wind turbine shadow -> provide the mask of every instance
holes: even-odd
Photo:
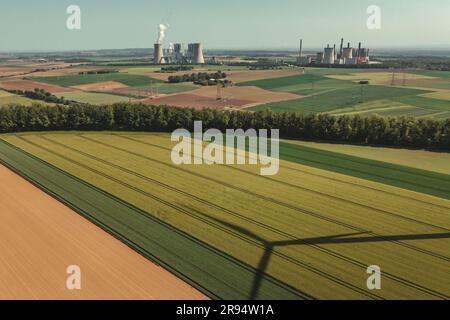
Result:
[[[421,240],[450,239],[450,233],[422,234],[393,235],[383,236],[361,236],[369,232],[363,232],[335,235],[320,237],[297,239],[278,241],[268,241],[255,233],[245,228],[223,220],[198,211],[194,208],[190,208],[208,219],[212,221],[260,243],[264,246],[264,252],[257,266],[249,297],[249,300],[257,300],[270,260],[272,254],[275,247],[280,247],[306,245],[342,244],[363,243],[382,242],[408,240]]]

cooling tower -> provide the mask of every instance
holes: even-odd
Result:
[[[193,65],[194,64],[204,64],[205,62],[203,54],[203,50],[202,45],[201,43],[192,43],[194,44],[189,44],[189,56],[191,57]]]
[[[162,64],[164,63],[163,48],[161,44],[155,44],[154,47],[154,63],[157,64]]]
[[[353,48],[350,47],[350,43],[349,42],[347,48],[344,48],[343,51],[343,59],[352,59],[353,57]]]
[[[324,49],[324,53],[323,64],[334,64],[335,62],[335,49],[328,46],[328,47]]]

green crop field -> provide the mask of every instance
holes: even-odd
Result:
[[[303,95],[309,95],[327,91],[356,86],[354,82],[338,80],[327,78],[321,75],[311,74],[305,74],[303,75],[297,75],[278,78],[258,80],[254,81],[239,83],[238,86],[256,86],[269,91],[288,92]]]
[[[400,97],[409,96],[427,93],[430,91],[403,88],[369,85],[364,86],[354,86],[330,91],[300,99],[268,104],[254,107],[248,109],[255,111],[260,110],[271,109],[274,111],[278,111],[309,112],[313,113],[328,112],[344,108],[348,108],[360,104],[372,101],[390,99]]]
[[[402,96],[404,97],[399,97],[392,99],[395,101],[418,107],[425,109],[437,110],[446,111],[450,111],[450,100],[441,100],[437,99],[418,96]]]
[[[142,75],[137,75],[122,73],[110,73],[108,74],[92,74],[76,75],[62,76],[40,77],[31,77],[26,79],[28,79],[45,83],[62,86],[67,86],[65,87],[96,83],[100,82],[113,81],[119,82],[131,87],[140,86],[144,86],[148,85],[152,83],[161,82],[160,80],[155,79]]]
[[[378,147],[366,146],[343,144],[323,143],[304,141],[290,140],[286,140],[286,142],[314,148],[316,149],[329,151],[347,155],[381,161],[424,170],[442,173],[450,176],[450,153],[445,153],[433,152],[422,150],[413,150],[396,148]]]
[[[171,163],[170,155],[173,144],[167,134],[115,133],[43,133],[43,134],[0,135],[0,161],[4,163],[150,259],[164,266],[213,298],[238,299],[336,299],[450,299],[449,265],[450,227],[450,176],[306,147],[284,142],[281,146],[281,167],[278,175],[269,177],[259,176],[259,166],[178,166]],[[378,265],[382,270],[382,291],[369,291],[366,286],[367,266]]]
[[[445,79],[450,79],[450,71],[437,71],[427,70],[424,70],[420,71],[413,71],[414,74],[432,77],[435,77]]]

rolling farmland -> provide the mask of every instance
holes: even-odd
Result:
[[[50,134],[1,135],[0,159],[57,198],[153,261],[162,265],[213,298],[240,299],[257,298],[312,299],[393,299],[448,299],[450,295],[448,248],[450,244],[450,176],[442,174],[343,155],[287,143],[281,145],[282,162],[279,175],[271,177],[262,177],[255,166],[174,166],[170,160],[171,141],[165,134],[98,133],[56,133]],[[366,288],[367,266],[380,265],[383,271],[383,290],[373,292]]]
[[[379,100],[382,99],[390,99],[399,97],[410,96],[428,93],[430,91],[403,88],[380,86],[371,85],[362,87],[357,85],[350,87],[337,90],[333,89],[317,95],[313,95],[297,100],[280,102],[272,104],[263,105],[250,109],[255,111],[270,108],[275,111],[287,111],[310,112],[314,113],[334,111],[342,108],[346,108],[357,105],[361,103]]]
[[[305,75],[298,75],[239,83],[240,87],[250,85],[277,92],[286,92],[295,93],[303,96],[304,98],[252,106],[246,110],[255,111],[264,110],[317,113],[350,114],[359,114],[363,116],[376,115],[386,117],[402,116],[421,117],[440,119],[448,117],[450,110],[450,106],[447,97],[450,89],[446,72],[433,72],[395,73],[383,71],[364,71],[331,69],[333,70],[307,68]],[[357,83],[365,79],[371,84],[362,86]]]

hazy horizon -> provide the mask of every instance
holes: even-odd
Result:
[[[313,50],[338,43],[342,36],[355,47],[360,40],[366,46],[375,50],[398,49],[450,49],[448,38],[450,31],[450,19],[446,18],[450,10],[450,0],[431,0],[427,2],[416,0],[379,0],[375,3],[371,0],[346,0],[339,2],[332,0],[318,0],[313,3],[301,0],[269,0],[264,3],[254,0],[209,3],[199,0],[182,1],[178,0],[131,0],[125,3],[112,3],[106,0],[45,0],[30,3],[24,0],[3,0],[0,13],[0,28],[5,31],[0,42],[0,52],[42,52],[99,50],[104,49],[151,48],[157,37],[159,23],[169,24],[165,43],[176,42],[202,42],[207,50],[296,50],[299,39],[303,37],[305,50]],[[66,29],[67,7],[72,4],[81,6],[82,30],[70,30]],[[371,3],[381,7],[381,30],[369,30],[366,26],[368,15],[365,10]]]

